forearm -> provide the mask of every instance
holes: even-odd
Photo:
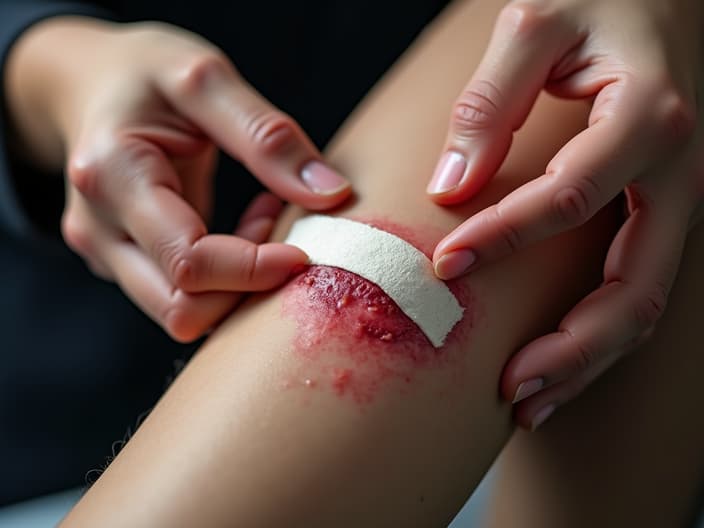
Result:
[[[511,431],[509,406],[498,402],[498,379],[505,359],[525,341],[552,327],[567,307],[599,279],[599,268],[614,216],[602,216],[582,230],[535,247],[452,286],[466,307],[465,318],[446,346],[436,351],[428,344],[419,349],[359,341],[351,329],[332,324],[310,328],[306,321],[320,322],[320,306],[298,302],[305,286],[295,281],[272,295],[254,298],[225,323],[188,366],[138,432],[66,521],[67,526],[90,522],[103,525],[160,526],[436,526],[450,519],[479,479]],[[584,124],[583,107],[543,100],[518,138],[509,160],[487,192],[467,206],[448,209],[432,205],[423,190],[442,142],[450,104],[479,58],[500,2],[465,3],[443,17],[388,77],[350,121],[329,150],[330,157],[354,182],[360,198],[339,214],[380,225],[427,250],[462,219],[538,174],[564,139]],[[299,211],[291,210],[278,230],[281,237]],[[410,350],[419,354],[412,357],[395,354]]]

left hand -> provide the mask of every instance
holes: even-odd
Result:
[[[593,100],[588,127],[568,142],[549,163],[543,175],[518,188],[497,203],[471,217],[439,243],[432,257],[437,275],[444,279],[454,278],[518,250],[527,245],[583,224],[622,191],[627,195],[629,216],[611,245],[604,268],[604,282],[564,317],[555,333],[537,339],[515,354],[505,368],[501,384],[503,397],[516,403],[515,414],[518,425],[534,430],[560,405],[570,400],[628,350],[648,336],[662,314],[680,262],[688,229],[699,220],[704,196],[704,5],[701,0],[520,0],[509,3],[499,15],[488,50],[473,77],[456,102],[444,151],[428,191],[438,204],[462,203],[477,193],[497,171],[510,148],[513,132],[523,124],[542,88],[560,97]]]

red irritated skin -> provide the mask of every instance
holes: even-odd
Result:
[[[292,346],[293,352],[301,357],[305,373],[306,363],[314,362],[316,375],[308,377],[302,374],[301,379],[286,385],[331,390],[341,398],[350,400],[362,405],[372,402],[382,385],[395,383],[403,388],[416,382],[419,370],[436,369],[451,363],[459,363],[460,347],[451,347],[474,326],[476,311],[471,293],[456,284],[447,284],[465,310],[463,318],[453,329],[442,347],[436,349],[421,331],[380,287],[349,271],[327,266],[310,266],[294,278],[284,289],[283,315],[296,321],[296,331]],[[389,222],[374,221],[369,224],[395,234],[407,240],[408,229],[400,228]]]

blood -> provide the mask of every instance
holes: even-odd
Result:
[[[296,322],[296,331],[292,346],[293,352],[304,359],[303,368],[314,366],[322,372],[316,387],[327,387],[339,397],[351,399],[360,404],[370,403],[382,386],[398,381],[401,387],[407,387],[415,381],[419,370],[437,369],[457,359],[459,347],[452,347],[447,345],[464,338],[473,321],[473,306],[471,295],[457,284],[447,284],[465,308],[465,316],[449,335],[443,348],[435,348],[421,331],[380,287],[355,274],[338,268],[324,266],[310,266],[298,274],[284,289],[283,314]],[[309,379],[306,372],[300,379]],[[384,230],[391,231],[386,224]]]

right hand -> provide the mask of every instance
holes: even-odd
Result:
[[[206,224],[212,204],[212,182],[217,146],[243,164],[278,197],[317,211],[343,202],[351,192],[350,184],[322,162],[322,156],[295,121],[271,105],[239,76],[234,66],[219,49],[195,35],[176,27],[154,23],[116,25],[85,19],[59,18],[41,23],[24,35],[10,64],[8,98],[20,134],[34,156],[43,149],[49,159],[61,144],[61,159],[66,162],[67,200],[61,228],[67,244],[85,259],[95,274],[118,283],[131,299],[178,341],[192,341],[221,320],[235,305],[241,292],[271,289],[286,280],[293,268],[308,261],[304,252],[284,244],[264,243],[280,205],[270,196],[255,200],[241,222],[239,236],[208,234]]]

